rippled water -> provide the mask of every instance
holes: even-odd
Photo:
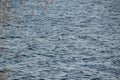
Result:
[[[4,73],[6,70],[6,68],[10,70],[12,74],[4,80],[120,80],[120,23],[120,0],[55,0],[50,4],[46,6],[44,4],[36,6],[35,0],[28,0],[24,6],[24,11],[16,13],[19,19],[20,26],[20,30],[16,32],[15,27],[8,25],[4,25],[5,31],[6,29],[6,34],[1,37],[5,39],[5,45],[0,45],[0,64],[1,70],[4,69],[0,73]],[[13,10],[21,4],[17,2],[12,2],[13,6]],[[34,14],[30,13],[34,10]]]

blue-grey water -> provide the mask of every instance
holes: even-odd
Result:
[[[120,80],[120,0],[55,0],[51,3],[47,5],[45,4],[44,0],[43,0],[42,5],[39,1],[37,2],[34,0],[28,0],[21,9],[21,3],[17,0],[12,0],[11,2],[12,6],[12,10],[17,17],[17,21],[19,22],[19,30],[16,30],[16,23],[14,20],[14,25],[10,25],[4,22],[5,33],[0,36],[5,41],[3,45],[0,45],[0,73],[4,73],[8,70],[12,73],[6,78],[3,80]]]

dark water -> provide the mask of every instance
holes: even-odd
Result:
[[[20,30],[16,32],[16,26],[12,26],[5,24],[4,26],[6,33],[1,37],[5,39],[5,45],[0,45],[0,67],[3,74],[8,68],[12,74],[4,80],[120,80],[120,23],[120,0],[54,0],[51,4],[44,6],[46,4],[36,5],[35,0],[28,0],[24,5],[24,10],[16,12],[14,13],[19,17]],[[18,7],[19,9],[20,5],[19,1],[14,2],[14,1],[10,3],[13,5],[13,11]]]

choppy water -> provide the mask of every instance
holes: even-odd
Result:
[[[10,70],[12,74],[4,80],[120,80],[120,23],[120,0],[54,0],[54,2],[50,4],[45,7],[44,5],[39,6],[35,5],[35,0],[29,0],[25,3],[23,11],[16,12],[19,19],[20,27],[19,31],[14,30],[16,28],[6,24],[4,26],[6,33],[2,37],[5,41],[5,45],[0,45],[0,63],[1,73],[4,73],[6,70],[6,68]],[[12,2],[13,8],[19,7],[21,3],[17,2]],[[30,13],[34,10],[34,15]]]

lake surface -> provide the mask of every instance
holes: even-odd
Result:
[[[13,11],[17,17],[20,25],[19,30],[16,30],[16,23],[12,26],[5,23],[4,26],[6,33],[3,34],[2,37],[5,41],[4,45],[0,45],[0,69],[1,69],[0,73],[4,73],[9,70],[12,74],[4,80],[120,80],[120,23],[120,0],[55,0],[51,3],[47,5],[44,1],[40,2],[39,3],[34,0],[29,0],[22,6],[25,8],[19,8],[22,4],[17,0],[12,0],[11,2]],[[18,11],[14,10],[18,9]]]

